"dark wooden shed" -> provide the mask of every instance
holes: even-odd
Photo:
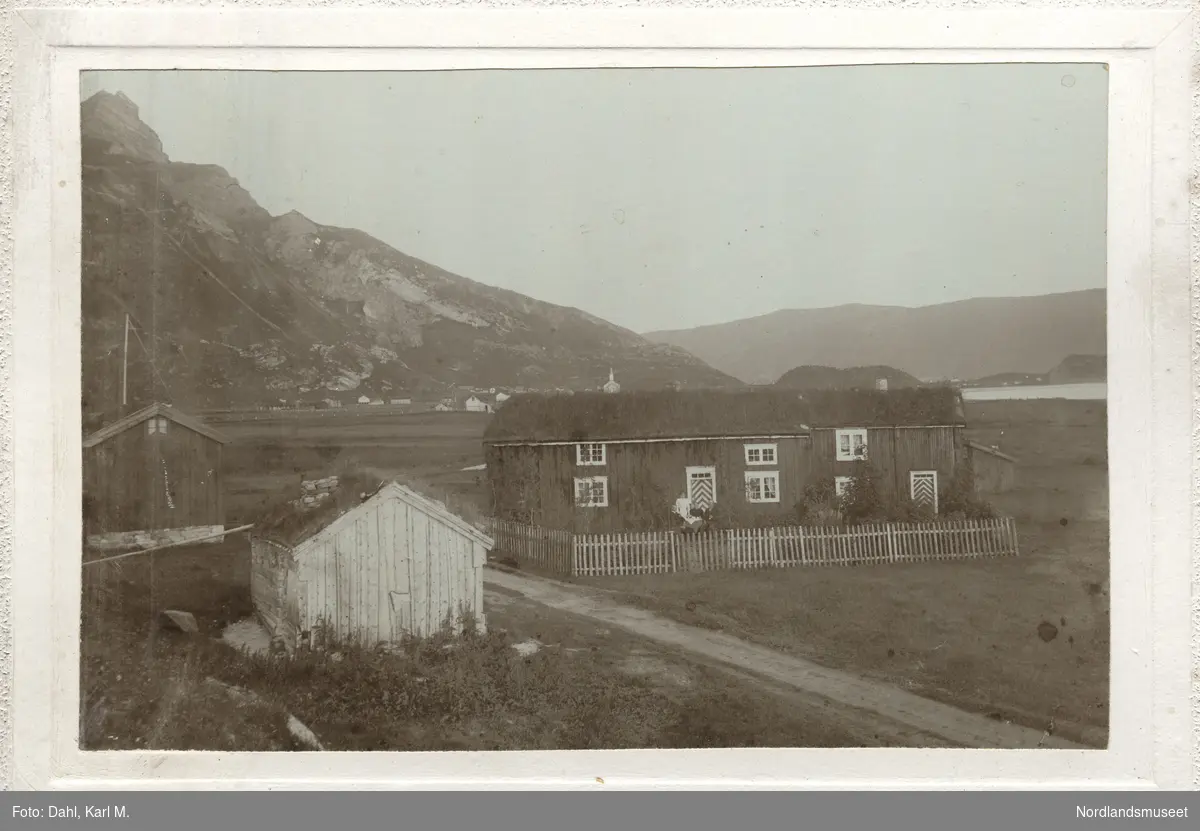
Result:
[[[752,524],[788,514],[802,498],[805,486],[822,481],[841,488],[856,471],[858,459],[866,457],[877,472],[880,486],[890,493],[928,501],[936,511],[939,493],[965,458],[962,402],[956,390],[938,387],[890,391],[824,391],[801,394],[779,390],[721,391],[678,391],[514,397],[494,417],[483,437],[494,517],[582,532],[633,531],[672,523],[672,514],[719,505],[728,514]]]
[[[992,447],[973,441],[966,442],[973,473],[976,492],[982,495],[1007,492],[1015,487],[1017,459]]]
[[[83,442],[83,507],[85,540],[90,547],[106,549],[176,542],[221,533],[225,526],[222,480],[222,451],[229,439],[200,420],[159,402],[124,417],[86,437]]]

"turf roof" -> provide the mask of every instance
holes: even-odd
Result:
[[[484,442],[592,441],[665,438],[734,437],[803,434],[811,428],[835,427],[930,426],[963,424],[960,393],[949,387],[933,386],[886,391],[870,390],[796,392],[775,390],[718,391],[704,390],[637,392],[610,394],[589,392],[572,395],[517,395],[507,401],[493,417],[485,433]]]

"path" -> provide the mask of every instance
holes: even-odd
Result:
[[[1091,749],[1031,728],[996,721],[909,693],[882,683],[871,681],[750,643],[722,633],[681,624],[646,611],[626,606],[566,583],[487,568],[485,582],[516,593],[546,606],[600,621],[657,642],[738,669],[800,691],[824,697],[845,706],[874,713],[884,719],[942,739],[959,747],[1017,749],[1028,748]]]

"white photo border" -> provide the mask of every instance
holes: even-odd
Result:
[[[16,197],[13,302],[14,543],[11,549],[14,670],[9,677],[13,788],[73,790],[439,789],[1170,789],[1193,787],[1198,726],[1192,692],[1191,541],[1192,425],[1189,196],[1193,23],[1187,11],[716,10],[233,10],[26,10],[13,14],[17,46],[14,96]],[[1108,344],[1110,453],[1112,653],[1110,742],[1108,750],[980,750],[842,749],[401,753],[294,753],[80,752],[77,741],[81,521],[79,73],[85,70],[207,68],[339,70],[603,66],[783,66],[882,63],[1014,62],[1105,63],[1110,66]]]

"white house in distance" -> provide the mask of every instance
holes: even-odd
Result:
[[[366,405],[370,403],[371,399],[368,396],[364,395],[357,398],[357,403],[361,405]]]
[[[464,409],[470,412],[492,412],[492,406],[476,396],[473,395],[466,400],[464,405]]]
[[[251,535],[251,590],[256,613],[271,635],[291,648],[316,639],[323,622],[329,635],[341,642],[352,640],[367,646],[436,634],[447,624],[458,627],[465,612],[473,616],[480,631],[484,629],[482,570],[494,541],[441,504],[391,480],[365,492],[361,481],[343,480],[323,499],[284,506]]]

